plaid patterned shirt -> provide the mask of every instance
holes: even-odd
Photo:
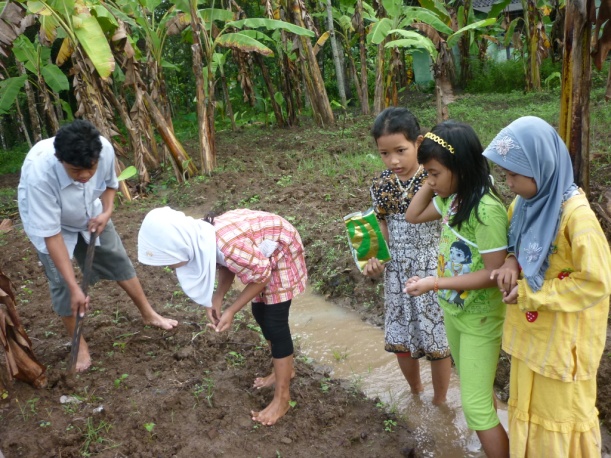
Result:
[[[297,231],[288,221],[274,214],[246,209],[237,209],[225,213],[215,218],[214,223],[218,247],[224,255],[227,266],[244,284],[269,282],[261,294],[252,301],[273,304],[289,300],[305,290],[307,275],[302,241]],[[259,248],[264,241],[278,243],[276,248],[268,258]]]

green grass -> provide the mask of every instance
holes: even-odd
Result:
[[[8,150],[0,150],[0,175],[4,174],[15,173],[19,172],[21,168],[22,164],[29,149],[27,144],[23,144]]]

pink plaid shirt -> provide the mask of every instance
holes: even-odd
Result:
[[[255,283],[262,283],[270,279],[262,293],[252,301],[273,304],[289,300],[305,290],[307,275],[303,245],[298,232],[288,221],[277,215],[265,212],[246,209],[236,209],[215,217],[214,223],[218,247],[224,255],[227,266],[244,284]],[[264,240],[275,242],[279,245],[268,259],[258,248]]]

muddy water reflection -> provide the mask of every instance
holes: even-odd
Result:
[[[404,414],[419,444],[419,452],[424,456],[445,458],[484,457],[477,436],[468,430],[460,405],[459,383],[456,374],[452,374],[447,406],[438,409],[431,405],[433,394],[429,362],[421,360],[421,373],[426,392],[416,397],[411,395],[406,382],[398,367],[395,356],[384,351],[384,331],[362,321],[358,315],[333,304],[308,291],[293,300],[290,316],[291,330],[303,353],[325,366],[332,368],[332,378],[352,380],[370,398],[378,398],[390,408],[395,408],[400,414]],[[506,411],[504,405],[499,412],[502,422],[506,427]]]

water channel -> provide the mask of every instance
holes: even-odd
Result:
[[[335,379],[346,379],[357,385],[371,399],[378,398],[386,407],[405,417],[418,443],[418,451],[421,456],[450,458],[485,457],[477,436],[468,429],[460,405],[459,383],[456,374],[452,374],[447,405],[440,408],[431,405],[433,395],[430,366],[427,361],[421,360],[421,371],[425,392],[419,396],[412,396],[405,380],[398,367],[395,356],[384,351],[384,331],[363,321],[358,314],[331,303],[309,290],[293,299],[290,316],[291,332],[302,352],[318,364],[331,368],[331,377]],[[505,405],[500,404],[498,413],[503,424],[507,428],[507,414]]]

